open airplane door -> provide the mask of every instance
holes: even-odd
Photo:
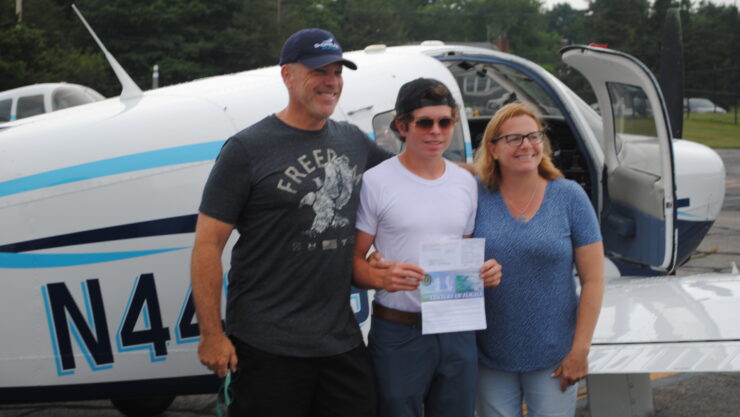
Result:
[[[676,221],[674,164],[671,140],[672,136],[665,104],[659,85],[650,70],[632,56],[609,49],[585,46],[569,46],[561,51],[563,61],[583,74],[589,81],[597,97],[603,121],[603,136],[601,145],[605,156],[605,173],[604,201],[601,217],[602,230],[605,248],[608,256],[635,266],[665,273],[673,271],[676,265]]]

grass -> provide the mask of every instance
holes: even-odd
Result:
[[[735,109],[731,109],[727,114],[701,114],[691,113],[688,118],[684,115],[684,125],[683,138],[704,144],[713,148],[740,148],[740,110],[738,110],[738,121],[735,120]]]

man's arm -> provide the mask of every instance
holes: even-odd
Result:
[[[464,162],[454,162],[456,165],[464,169],[470,173],[471,175],[476,176],[477,172],[475,164],[471,164]]]
[[[354,256],[353,263],[353,277],[354,283],[357,287],[365,289],[384,289],[391,292],[403,290],[415,290],[418,286],[420,280],[424,277],[424,272],[419,266],[410,263],[388,262],[378,262],[371,265],[366,258],[367,253],[374,241],[374,236],[364,232],[357,230]]]
[[[227,369],[236,370],[237,360],[234,346],[225,334],[221,322],[221,294],[223,271],[221,260],[222,253],[226,243],[233,229],[233,225],[221,221],[201,213],[198,217],[191,263],[192,293],[200,329],[201,336],[198,351],[201,362],[220,377],[225,377]]]

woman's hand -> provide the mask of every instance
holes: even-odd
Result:
[[[480,276],[483,281],[485,287],[493,287],[499,285],[501,281],[502,273],[502,268],[500,264],[494,259],[488,259],[483,265],[480,270]]]
[[[562,393],[570,386],[575,384],[588,375],[588,351],[582,352],[577,352],[572,349],[552,375],[553,378],[560,378],[560,386]]]

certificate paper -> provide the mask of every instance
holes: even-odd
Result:
[[[428,334],[485,329],[486,325],[483,292],[483,283],[479,275],[479,271],[484,262],[484,253],[485,239],[477,238],[421,244],[420,266],[425,270],[426,274],[420,285],[422,320],[422,334]]]

